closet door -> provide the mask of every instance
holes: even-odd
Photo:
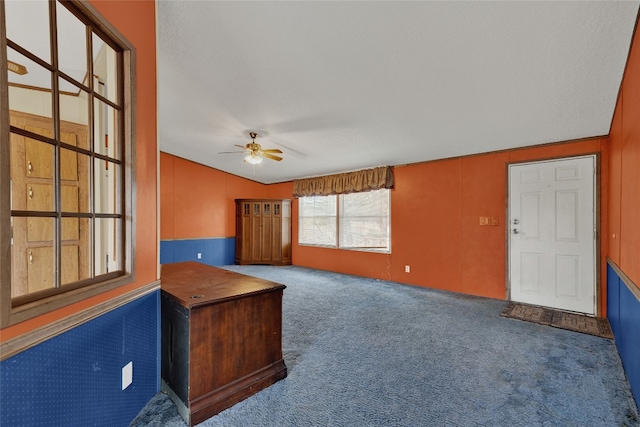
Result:
[[[236,263],[241,263],[250,259],[251,251],[251,217],[252,219],[251,210],[252,204],[247,201],[237,201],[236,224]]]
[[[266,199],[236,199],[236,264],[261,264],[284,265],[291,264],[291,225],[290,221],[291,205],[289,200]]]
[[[272,250],[271,246],[272,242],[273,216],[273,207],[271,201],[261,201],[262,209],[262,218],[260,234],[260,247],[261,251],[260,262],[272,262]]]
[[[279,201],[273,203],[272,229],[271,238],[271,242],[272,260],[274,264],[280,264],[282,260],[282,203]]]
[[[280,219],[281,233],[279,236],[279,242],[281,253],[281,262],[284,264],[292,264],[291,241],[291,200],[283,200],[282,203],[281,215]]]
[[[261,201],[253,201],[252,203],[250,227],[250,256],[247,262],[253,263],[261,261],[261,239],[262,211]]]

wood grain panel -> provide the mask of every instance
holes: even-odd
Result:
[[[190,398],[195,399],[238,379],[246,376],[282,358],[281,347],[281,293],[270,293],[244,298],[218,304],[208,309],[192,311],[191,335],[200,339],[190,341],[191,358],[196,362],[190,365]],[[206,374],[201,370],[206,366]]]
[[[62,180],[67,180],[78,181],[78,156],[76,152],[66,149],[60,149],[61,165],[60,176]],[[61,141],[71,145],[76,146],[78,137],[77,134],[70,132],[61,132]]]
[[[79,280],[79,246],[75,243],[70,245],[63,245],[61,249],[61,283],[62,285],[74,282]]]
[[[12,272],[12,297],[18,296],[56,286],[54,241],[55,219],[42,217],[14,217],[13,221]],[[55,166],[54,145],[12,133],[11,142],[11,157],[17,161],[11,161],[11,173],[13,192],[12,209],[51,212],[56,210],[55,202],[54,177]],[[60,283],[65,284],[89,277],[90,265],[90,224],[88,220],[67,217],[61,219]],[[87,212],[89,207],[88,156],[61,147],[60,152],[60,187],[61,211],[66,213]],[[47,127],[50,119],[19,112],[11,112],[11,122],[14,126],[52,139],[53,131]],[[87,126],[61,121],[61,141],[72,146],[86,146],[88,139]]]
[[[27,256],[28,284],[28,292],[30,293],[51,288],[54,286],[54,260],[53,247],[49,246],[48,247],[42,246],[28,249],[26,256]]]
[[[235,262],[239,264],[258,264],[291,265],[291,201],[284,199],[236,199],[236,247]]]
[[[28,177],[37,178],[42,178],[53,179],[53,153],[54,147],[49,144],[28,138],[25,139],[26,172]]]
[[[162,371],[163,389],[175,402],[179,413],[183,416],[189,425],[194,425],[285,377],[287,372],[282,357],[282,298],[284,285],[192,262],[163,264],[161,277],[162,285]]]

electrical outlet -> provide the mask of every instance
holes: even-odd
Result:
[[[122,369],[122,390],[124,390],[130,385],[131,385],[133,378],[133,363],[132,361],[125,365]]]
[[[410,273],[410,267],[409,265],[405,265],[405,273]]]
[[[202,254],[201,253],[197,253],[197,259],[201,259],[202,258]]]

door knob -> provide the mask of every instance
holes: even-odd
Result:
[[[519,234],[519,230],[515,228],[513,230],[513,234]]]

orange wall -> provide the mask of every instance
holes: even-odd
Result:
[[[610,249],[608,254],[610,259],[621,268],[624,272],[636,285],[640,286],[640,31],[636,30],[619,97],[609,138],[610,154],[609,164],[610,168],[609,226],[608,240]]]
[[[607,139],[591,139],[575,142],[556,144],[430,162],[394,168],[395,186],[392,191],[391,222],[392,254],[384,254],[302,246],[298,245],[298,204],[294,199],[292,215],[293,264],[308,267],[500,299],[506,299],[506,239],[507,165],[511,163],[596,153],[600,154],[600,202],[607,207],[609,187],[608,175],[609,157]],[[292,198],[292,183],[263,185],[161,152],[161,239],[231,237],[235,235],[234,198]],[[607,238],[601,242],[601,315],[605,314]],[[498,217],[499,226],[479,226],[479,216]],[[608,235],[607,209],[600,209],[602,235]],[[411,273],[404,273],[405,265],[410,265]]]
[[[423,163],[394,168],[395,187],[392,191],[391,224],[392,254],[383,254],[299,246],[297,225],[298,205],[294,199],[292,217],[293,264],[297,265],[500,299],[507,298],[506,272],[507,266],[506,240],[507,164],[597,153],[599,157],[599,181],[600,315],[606,315],[606,260],[609,256],[635,283],[640,283],[640,137],[640,79],[640,54],[637,48],[631,55],[609,137],[562,143]],[[292,198],[292,183],[262,185],[166,154],[161,154],[162,227],[160,236],[165,239],[213,237],[230,237],[234,235],[234,199],[255,197]],[[479,216],[498,217],[499,226],[479,226]],[[404,273],[405,265],[411,265],[411,273]],[[207,193],[206,200],[196,193]],[[635,46],[640,46],[637,33]]]
[[[157,279],[157,260],[158,256],[157,233],[157,186],[156,105],[156,58],[155,1],[137,1],[117,2],[92,0],[91,4],[135,46],[137,55],[136,72],[137,77],[136,84],[136,177],[137,197],[136,202],[137,216],[136,239],[136,282],[131,284],[29,320],[2,330],[2,340],[7,340],[105,301],[150,283]]]
[[[501,299],[506,299],[506,229],[505,225],[507,176],[507,163],[529,161],[582,154],[601,153],[602,164],[600,196],[605,201],[609,190],[606,175],[608,153],[605,139],[593,139],[583,141],[514,150],[410,165],[394,169],[395,187],[392,191],[391,225],[392,253],[388,255],[309,247],[297,245],[297,212],[294,213],[293,263],[298,265],[452,291]],[[479,226],[479,216],[496,216],[499,221],[499,226]],[[606,241],[602,244],[601,283],[604,288]],[[607,229],[606,210],[602,210],[602,230]],[[410,265],[411,273],[404,273],[405,265]]]
[[[292,198],[292,183],[266,185],[242,178],[196,163],[165,153],[160,153],[161,187],[161,240],[224,237],[235,237],[235,198]]]

